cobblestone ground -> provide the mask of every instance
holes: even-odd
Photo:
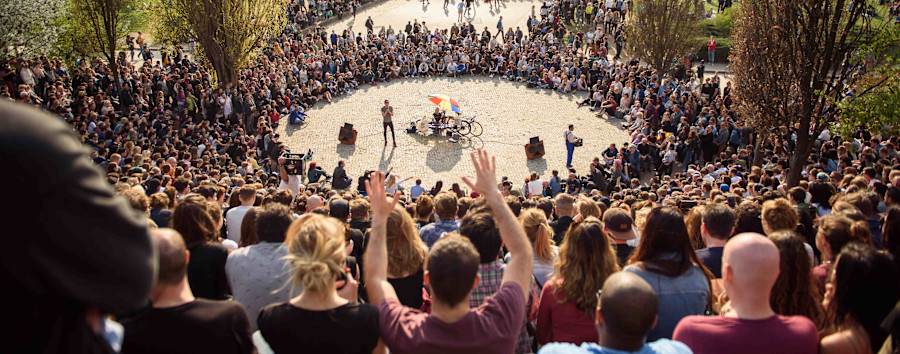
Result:
[[[424,21],[429,28],[438,28],[445,29],[451,27],[458,19],[457,5],[460,0],[451,0],[444,10],[444,0],[430,0],[424,6],[421,0],[389,0],[371,6],[358,13],[355,20],[349,14],[345,14],[343,18],[325,27],[329,31],[334,30],[339,32],[352,24],[354,31],[363,31],[366,19],[371,15],[376,33],[382,27],[392,26],[395,30],[402,30],[408,22],[415,20]],[[496,33],[496,26],[500,16],[503,16],[503,23],[505,28],[519,26],[526,32],[525,23],[531,11],[532,6],[535,6],[535,14],[539,16],[541,1],[527,0],[510,0],[502,1],[491,6],[483,0],[477,0],[474,5],[474,10],[463,16],[465,21],[470,21],[480,31],[487,26],[492,33]]]
[[[347,162],[348,173],[356,179],[365,170],[394,168],[394,172],[402,177],[422,178],[424,184],[431,185],[438,180],[444,181],[447,188],[462,175],[475,176],[467,153],[482,147],[497,156],[498,173],[520,184],[532,170],[547,178],[553,170],[565,171],[566,152],[563,135],[568,124],[575,124],[575,135],[584,139],[584,147],[576,147],[573,164],[579,172],[586,171],[590,161],[611,143],[620,144],[628,140],[627,132],[621,129],[619,120],[608,121],[598,117],[586,107],[578,108],[577,104],[587,93],[567,94],[541,89],[528,89],[521,83],[481,76],[470,76],[465,78],[413,78],[396,80],[375,86],[365,85],[350,96],[339,97],[331,104],[320,103],[310,109],[308,123],[301,125],[281,125],[277,131],[293,152],[314,151],[314,160],[331,172],[340,158]],[[481,137],[464,139],[457,143],[450,143],[446,137],[431,136],[427,137],[404,132],[412,121],[433,113],[435,105],[426,99],[428,94],[447,93],[459,103],[465,116],[474,115],[485,129]],[[380,110],[385,99],[390,99],[395,111],[394,124],[398,148],[391,147],[388,131],[389,146],[384,146]],[[544,140],[546,155],[541,159],[527,160],[523,147],[533,135]],[[351,123],[359,133],[355,146],[338,143],[338,130],[345,123]]]

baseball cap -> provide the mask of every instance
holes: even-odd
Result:
[[[819,182],[826,182],[830,179],[829,178],[827,174],[823,172],[819,172],[816,177]]]
[[[350,209],[349,204],[346,200],[342,199],[335,199],[330,202],[329,208],[329,215],[336,218],[341,220],[345,220],[349,215]]]
[[[730,188],[731,187],[727,184],[724,183],[720,185],[720,190],[723,192],[729,192]]]
[[[635,239],[637,237],[633,227],[633,220],[627,211],[620,208],[611,208],[604,213],[603,216],[602,221],[610,236],[614,239],[622,241]]]

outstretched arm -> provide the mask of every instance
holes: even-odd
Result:
[[[370,303],[378,305],[383,299],[396,299],[397,296],[393,288],[387,280],[387,273],[388,261],[386,243],[386,222],[389,215],[396,205],[399,192],[395,193],[393,198],[388,198],[385,193],[385,175],[379,171],[375,171],[365,183],[367,193],[370,199],[372,216],[372,224],[367,248],[364,259],[366,287]]]
[[[285,161],[285,157],[279,157],[277,160],[279,167],[279,173],[281,180],[285,182],[285,183],[289,183],[289,178],[286,170],[284,166]]]
[[[496,158],[491,156],[484,150],[478,149],[477,153],[469,153],[476,171],[477,180],[474,184],[467,177],[462,177],[463,181],[471,188],[485,197],[493,212],[494,217],[497,222],[501,238],[511,255],[511,259],[504,272],[502,283],[513,282],[519,285],[526,299],[530,292],[533,262],[533,251],[524,231],[497,188],[496,169]]]

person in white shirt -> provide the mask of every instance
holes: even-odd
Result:
[[[281,180],[277,189],[279,190],[284,189],[288,189],[292,191],[294,196],[295,195],[299,194],[301,190],[306,187],[301,183],[301,175],[289,175],[284,167],[285,159],[286,158],[280,157],[277,159],[279,166],[279,173]]]
[[[233,193],[237,193],[241,202],[241,205],[228,210],[225,216],[226,222],[227,239],[234,241],[239,243],[241,231],[242,222],[246,214],[254,205],[256,198],[256,191],[254,187],[250,185],[244,185],[244,186],[231,192]]]
[[[544,181],[540,179],[539,175],[535,172],[532,172],[529,180],[530,180],[527,184],[528,191],[530,196],[534,198],[542,196],[543,192],[543,185]]]
[[[574,131],[574,125],[570,124],[567,129],[564,133],[567,152],[566,168],[569,168],[573,166],[571,164],[573,156],[575,144],[578,138],[574,134],[573,129]]]

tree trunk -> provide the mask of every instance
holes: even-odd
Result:
[[[114,78],[114,86],[116,90],[116,96],[119,100],[120,110],[124,112],[126,107],[121,106],[122,102],[122,88],[116,53],[116,44],[115,31],[113,27],[112,32],[107,28],[108,43],[109,47],[109,53],[106,54],[110,57],[108,61]]]
[[[752,162],[752,166],[761,167],[763,159],[763,147],[771,134],[769,130],[765,129],[759,129],[759,133],[758,133],[755,141],[753,150],[754,154]]]
[[[797,186],[798,186],[802,176],[802,170],[805,168],[807,160],[811,151],[811,138],[809,132],[809,118],[805,118],[801,123],[799,128],[797,131],[797,139],[796,146],[790,161],[790,166],[786,180],[788,189]]]

